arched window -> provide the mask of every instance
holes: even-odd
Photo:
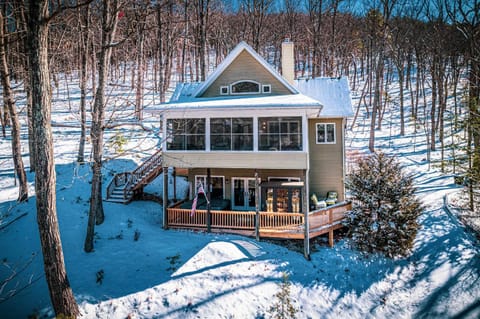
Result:
[[[238,81],[231,84],[231,94],[256,94],[260,93],[260,83],[254,81],[248,80],[241,80],[243,81]]]

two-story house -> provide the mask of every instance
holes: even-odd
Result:
[[[204,83],[179,84],[169,103],[165,104],[161,116],[164,140],[163,147],[163,165],[169,167],[188,168],[188,178],[192,185],[191,193],[193,197],[199,184],[206,185],[207,169],[211,171],[211,200],[223,201],[223,207],[234,210],[255,210],[255,172],[261,180],[260,210],[280,212],[304,212],[309,206],[307,194],[315,194],[320,198],[325,196],[328,191],[337,191],[339,202],[345,199],[344,183],[345,169],[344,131],[346,118],[352,114],[348,84],[346,78],[334,79],[294,80],[293,42],[284,42],[282,53],[282,76],[247,44],[239,43]],[[294,205],[298,201],[302,204]]]

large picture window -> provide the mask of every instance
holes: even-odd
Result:
[[[253,151],[253,118],[212,118],[210,121],[210,147],[212,151]]]
[[[266,118],[258,118],[258,126],[259,134],[258,132],[259,142],[258,149],[261,151],[302,151],[302,117],[270,117]]]
[[[317,123],[316,126],[316,143],[319,144],[335,144],[336,142],[335,129],[335,124],[333,123]]]
[[[168,134],[167,147],[168,150],[205,150],[205,119],[167,119],[167,136]]]

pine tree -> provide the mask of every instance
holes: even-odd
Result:
[[[367,252],[380,252],[390,257],[407,254],[412,247],[419,225],[416,221],[423,209],[421,204],[414,194],[413,178],[403,172],[401,165],[394,157],[389,157],[382,153],[375,153],[358,161],[356,169],[348,176],[347,186],[354,200],[353,210],[347,216],[347,225],[349,229],[349,233],[356,247]]]

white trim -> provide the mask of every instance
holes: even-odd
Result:
[[[258,62],[270,73],[279,81],[294,95],[300,92],[292,85],[285,80],[277,71],[252,48],[246,42],[242,41],[235,47],[210,75],[205,81],[198,86],[192,96],[197,97],[201,96],[213,83],[241,53],[245,50]]]
[[[297,177],[293,177],[273,176],[269,176],[268,179],[268,181],[271,181],[273,179],[278,179],[279,181],[294,182],[300,182],[301,180],[301,178]]]
[[[308,118],[306,114],[303,116],[302,117],[302,140],[303,138],[302,145],[302,150],[305,152],[309,153],[309,138],[308,133],[309,135],[308,128]]]
[[[209,152],[211,151],[211,147],[210,143],[211,139],[210,126],[210,117],[206,117],[208,118],[205,118],[205,151]]]
[[[230,84],[230,95],[244,95],[259,94],[261,93],[262,87],[261,83],[258,82],[253,80],[238,80],[240,81],[236,81]],[[254,92],[239,92],[241,93],[233,92],[233,86],[235,85],[244,82],[249,82],[254,83],[258,85],[258,91]]]
[[[255,115],[253,118],[253,152],[258,152],[258,147],[259,143],[258,136],[258,116]]]
[[[336,130],[336,124],[334,123],[330,123],[324,122],[326,123],[321,122],[323,123],[316,123],[315,128],[315,141],[317,145],[326,144],[335,144],[337,143]],[[327,129],[326,126],[329,125],[333,125],[334,131],[333,129],[334,134],[333,139],[334,137],[334,141],[332,142],[328,142],[327,140],[327,136],[325,136],[325,142],[319,142],[318,139],[318,126],[321,125],[325,126],[325,134],[327,133]]]

